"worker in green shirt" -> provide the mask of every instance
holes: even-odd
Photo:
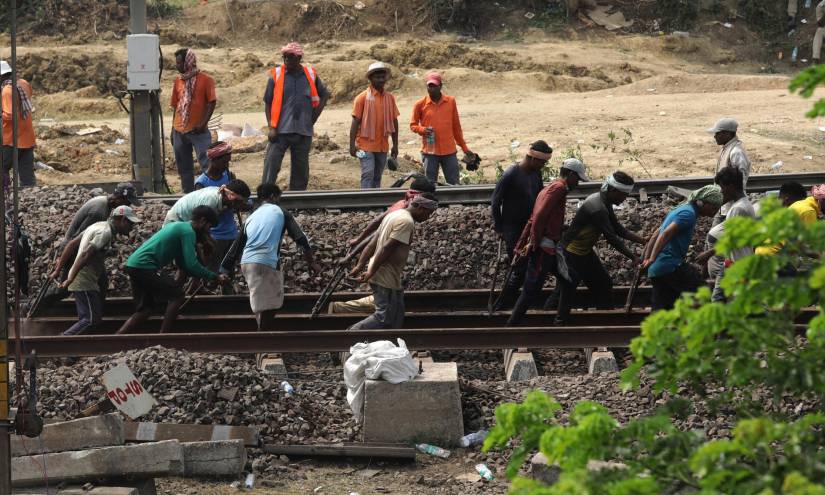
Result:
[[[227,275],[214,273],[203,266],[198,260],[196,252],[196,242],[199,237],[208,238],[210,229],[216,226],[218,222],[217,212],[210,206],[203,205],[192,209],[190,222],[170,222],[146,241],[127,259],[126,268],[132,287],[136,311],[124,324],[117,333],[127,333],[143,322],[147,320],[155,306],[165,302],[166,308],[160,333],[169,331],[184,301],[184,294],[179,281],[158,272],[174,261],[179,268],[192,276],[209,280],[217,279],[218,283],[226,283],[230,280]]]

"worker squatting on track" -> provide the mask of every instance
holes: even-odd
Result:
[[[287,149],[291,158],[290,190],[306,190],[309,178],[309,154],[314,126],[329,98],[329,91],[312,66],[302,64],[303,48],[293,41],[281,49],[283,64],[271,69],[264,97],[269,139],[256,210],[244,221],[241,214],[251,209],[249,187],[229,170],[232,146],[223,142],[212,143],[208,127],[217,99],[212,78],[198,69],[195,53],[185,48],[175,53],[178,71],[170,103],[174,110],[172,140],[185,195],[169,210],[163,228],[135,250],[124,267],[130,278],[137,310],[118,332],[132,332],[159,305],[166,304],[162,330],[168,332],[185,300],[182,286],[187,274],[195,279],[228,283],[237,263],[250,289],[250,305],[261,331],[276,328],[275,314],[282,304],[284,284],[279,250],[285,233],[300,246],[312,271],[320,272],[311,243],[290,213],[277,205],[282,192],[275,184]],[[721,147],[714,182],[693,192],[685,203],[670,211],[657,232],[632,232],[619,223],[613,210],[633,192],[634,179],[620,170],[607,175],[600,191],[589,196],[571,219],[565,219],[567,193],[588,178],[585,164],[578,158],[564,159],[556,179],[544,186],[541,173],[552,157],[553,148],[541,139],[532,143],[523,161],[508,168],[497,183],[491,202],[493,228],[505,245],[511,268],[494,311],[502,311],[515,304],[507,324],[517,326],[528,309],[535,304],[549,276],[554,275],[556,291],[544,307],[557,310],[554,324],[567,325],[580,281],[590,289],[599,308],[613,308],[612,279],[593,248],[601,237],[647,274],[653,286],[653,309],[670,308],[681,293],[696,290],[705,280],[687,257],[698,216],[715,217],[703,252],[691,261],[704,265],[715,286],[713,300],[725,300],[719,283],[726,267],[747,255],[772,255],[783,246],[756,246],[720,256],[713,250],[728,218],[759,214],[747,199],[747,183],[752,166],[738,134],[738,121],[723,117],[707,130]],[[403,323],[403,272],[412,246],[414,223],[428,220],[438,205],[435,194],[439,166],[448,184],[458,183],[457,146],[463,150],[468,168],[479,161],[464,140],[455,99],[443,93],[443,77],[434,71],[425,76],[427,95],[414,104],[409,128],[422,136],[422,171],[404,197],[372,221],[359,236],[348,241],[349,259],[359,259],[349,275],[369,284],[373,294],[360,300],[332,303],[330,312],[374,312],[351,328],[399,328]],[[105,250],[116,234],[127,234],[138,217],[130,207],[140,206],[134,186],[124,182],[111,195],[92,198],[78,211],[69,227],[51,277],[57,283],[46,297],[53,302],[73,292],[80,319],[67,333],[84,333],[101,319],[107,286],[106,271],[100,269]],[[360,158],[362,188],[380,187],[383,171],[398,154],[398,106],[386,85],[391,75],[389,65],[376,61],[365,72],[370,86],[354,99],[350,131],[350,153]],[[0,61],[3,107],[3,161],[6,165],[11,116],[5,111],[15,94],[19,100],[21,185],[35,184],[27,169],[25,132],[34,110],[29,84],[21,80],[12,85],[8,63]],[[825,185],[815,187],[810,198],[800,184],[786,182],[780,190],[779,199],[808,223],[822,215]],[[160,271],[170,265],[179,269],[175,280]],[[625,245],[625,241],[646,245],[641,254]],[[202,169],[195,179],[193,151]],[[790,273],[801,267],[794,264],[783,269]]]

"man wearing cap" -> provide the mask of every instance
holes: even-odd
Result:
[[[180,74],[174,82],[170,104],[173,109],[173,118],[172,143],[176,162],[183,192],[188,193],[194,190],[194,165],[192,153],[194,149],[202,172],[207,168],[207,150],[212,142],[208,124],[215,109],[217,100],[214,79],[198,69],[196,56],[191,49],[183,48],[175,52],[177,69]]]
[[[748,178],[750,174],[751,164],[743,145],[742,141],[737,137],[738,123],[735,119],[729,118],[723,118],[717,121],[715,125],[707,130],[708,133],[713,134],[715,140],[718,145],[722,146],[717,162],[714,174],[718,173],[720,169],[730,166],[741,170],[743,177],[743,189],[746,189]]]
[[[243,180],[234,179],[219,187],[211,186],[199,189],[180,198],[167,213],[163,225],[174,222],[188,222],[195,208],[202,205],[209,206],[220,214],[226,210],[237,211],[245,207],[251,194],[249,187]]]
[[[526,226],[516,249],[521,251],[521,255],[529,257],[522,291],[506,326],[517,326],[531,305],[537,301],[547,277],[552,273],[560,276],[557,266],[557,244],[560,240],[565,214],[567,193],[578,186],[579,182],[589,180],[586,174],[584,164],[576,158],[568,158],[562,164],[558,178],[546,186],[538,195],[531,217]]]
[[[388,150],[393,158],[398,157],[398,117],[400,113],[397,107],[395,97],[384,88],[390,76],[390,68],[382,62],[375,62],[368,67],[367,76],[370,83],[369,87],[354,98],[351,126],[349,135],[350,155],[359,158],[361,167],[361,189],[380,188],[382,174],[387,162]],[[390,152],[388,136],[392,136],[393,145]]]
[[[531,144],[527,154],[520,163],[512,165],[503,173],[494,190],[491,202],[491,209],[494,229],[498,237],[505,242],[508,257],[511,261],[515,253],[516,245],[532,213],[536,198],[543,187],[541,171],[552,156],[552,148],[542,139]],[[494,310],[498,311],[511,305],[524,281],[526,263],[520,262],[514,267],[508,280],[505,280],[502,294]]]
[[[600,191],[589,196],[582,202],[562,239],[562,255],[564,256],[570,277],[570,282],[563,277],[558,277],[559,298],[556,325],[563,325],[567,322],[578,282],[583,281],[594,296],[596,309],[614,309],[612,294],[613,282],[594,249],[595,245],[603,235],[611,246],[633,262],[633,267],[638,266],[640,260],[633,251],[626,246],[623,239],[644,245],[645,239],[630,231],[620,224],[612,207],[622,204],[633,190],[634,182],[632,177],[621,171],[616,171],[605,179]]]
[[[148,319],[155,306],[165,303],[166,307],[160,333],[169,331],[184,301],[184,295],[179,282],[160,272],[166,267],[174,262],[178,265],[180,279],[185,272],[194,277],[209,280],[216,280],[222,284],[230,281],[226,274],[217,274],[204,267],[198,260],[196,252],[196,243],[198,238],[208,237],[209,229],[217,225],[217,212],[209,206],[202,205],[192,209],[189,221],[172,222],[164,225],[160,230],[142,244],[126,261],[126,271],[130,278],[133,299],[136,305],[136,312],[122,325],[117,334],[127,333]]]
[[[34,170],[34,157],[35,137],[32,114],[34,110],[32,102],[32,90],[30,84],[23,79],[18,78],[16,85],[12,84],[12,67],[5,61],[0,61],[0,85],[2,96],[0,103],[2,107],[2,157],[3,170],[8,173],[13,165],[13,93],[17,95],[18,126],[17,145],[18,149],[19,185],[24,186],[36,186],[36,180]]]
[[[220,187],[228,184],[237,177],[228,169],[231,158],[232,145],[219,140],[206,151],[209,162],[208,169],[195,180],[195,191],[208,187]],[[215,242],[215,251],[208,264],[208,268],[213,271],[217,271],[221,261],[238,235],[238,226],[235,219],[235,214],[231,208],[220,210],[217,226],[211,229],[210,233]]]
[[[127,205],[140,206],[141,202],[138,198],[133,184],[125,182],[117,185],[112,194],[96,196],[85,202],[75,214],[66,233],[59,246],[58,251],[62,253],[71,241],[79,238],[84,231],[91,225],[108,220],[112,211],[118,207]],[[40,303],[39,307],[47,307],[59,301],[68,295],[68,290],[53,285],[44,296]],[[99,290],[101,302],[105,302],[106,294],[108,287],[108,278],[106,270],[100,273]],[[63,265],[62,272],[58,273],[61,277],[66,278],[74,258],[69,258]],[[57,279],[57,275],[51,278]]]
[[[387,215],[382,222],[376,234],[365,248],[350,275],[354,277],[367,268],[358,278],[359,282],[370,284],[374,300],[375,312],[363,320],[351,326],[350,329],[379,329],[402,328],[405,310],[403,293],[402,276],[408,258],[413,237],[415,223],[427,221],[439,205],[432,193],[423,193],[410,202],[407,208],[397,210]]]
[[[60,284],[60,289],[66,289],[74,295],[79,320],[62,334],[73,335],[79,334],[100,323],[102,316],[102,300],[99,280],[106,275],[105,258],[116,234],[128,236],[135,224],[142,222],[128,205],[114,208],[108,221],[97,222],[87,227],[81,235],[67,244],[52,274],[53,279],[57,280],[63,267],[68,265],[70,259],[74,258],[65,281]]]
[[[329,97],[329,91],[313,67],[300,64],[304,53],[300,44],[292,42],[281,48],[283,64],[269,70],[269,77],[263,100],[266,121],[269,128],[268,135],[269,142],[265,155],[262,183],[276,183],[286,151],[289,150],[291,163],[289,190],[306,190],[309,180],[309,154],[311,148],[314,124],[320,116]]]
[[[425,173],[430,181],[437,182],[440,165],[447,184],[454,185],[459,184],[459,166],[456,154],[456,146],[460,147],[465,154],[472,154],[464,139],[455,98],[442,93],[442,76],[436,72],[431,72],[426,75],[425,80],[428,95],[417,101],[414,106],[410,126],[412,131],[422,136],[422,151]]]

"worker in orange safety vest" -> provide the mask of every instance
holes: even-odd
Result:
[[[265,155],[262,183],[276,183],[286,151],[290,150],[291,169],[290,173],[289,190],[306,190],[309,179],[309,153],[311,148],[314,124],[322,112],[329,97],[329,92],[313,67],[301,64],[303,53],[302,47],[298,43],[292,42],[282,48],[283,64],[270,70],[268,82],[264,98],[266,120],[269,128],[268,137],[269,142]]]

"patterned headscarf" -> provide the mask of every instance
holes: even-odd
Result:
[[[304,54],[302,47],[299,43],[295,42],[291,42],[281,48],[281,54],[284,55],[291,54],[300,57],[302,57]]]
[[[191,49],[187,49],[184,61],[184,72],[178,76],[184,83],[184,90],[178,102],[177,111],[180,115],[183,126],[187,127],[189,123],[191,102],[194,92],[197,74],[200,72],[197,66],[197,57]]]
[[[819,184],[821,185],[816,185],[811,188],[811,195],[818,201],[825,200],[825,184]]]
[[[30,98],[29,98],[28,94],[24,89],[22,85],[18,83],[17,85],[17,93],[19,96],[20,104],[21,102],[20,109],[21,115],[23,120],[26,120],[28,116],[34,111],[34,108]],[[9,86],[13,85],[11,79],[6,79],[8,80],[4,81],[2,87]],[[9,108],[9,114],[11,111]]]
[[[708,203],[721,206],[723,202],[723,197],[721,189],[718,185],[713,184],[711,185],[707,185],[694,191],[688,196],[687,201],[690,202],[701,201],[704,203]]]
[[[207,150],[207,155],[208,159],[212,160],[221,157],[225,155],[231,154],[232,150],[231,144],[226,142],[219,142],[214,145]]]

